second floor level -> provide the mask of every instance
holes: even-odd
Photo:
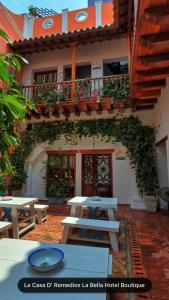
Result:
[[[22,82],[23,94],[27,97],[33,99],[37,105],[55,106],[59,104],[61,105],[72,102],[78,104],[82,101],[88,101],[88,107],[94,100],[97,104],[104,99],[109,98],[109,110],[111,110],[112,105],[119,101],[128,104],[129,102],[129,69],[128,62],[127,39],[123,38],[99,43],[94,43],[86,45],[79,45],[74,44],[70,47],[59,50],[35,53],[27,55],[27,57],[29,64],[24,67]]]

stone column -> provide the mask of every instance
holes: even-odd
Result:
[[[27,178],[26,191],[25,195],[28,196],[32,196],[32,177],[33,163],[34,162],[30,161],[28,163],[28,168],[27,173],[28,177]]]
[[[76,186],[75,195],[77,196],[81,196],[82,194],[82,171],[81,173],[82,169],[82,157],[81,153],[77,153],[76,156]]]
[[[62,33],[67,33],[68,31],[68,9],[63,9],[62,12]]]
[[[96,0],[95,2],[96,16],[96,27],[102,26],[102,0]]]

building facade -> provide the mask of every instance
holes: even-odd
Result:
[[[89,7],[81,10],[69,12],[66,8],[62,13],[48,17],[34,19],[27,15],[12,17],[22,32],[22,38],[13,36],[14,43],[13,51],[20,53],[28,59],[29,64],[24,66],[20,80],[23,87],[23,95],[36,101],[37,111],[28,112],[26,124],[22,126],[22,130],[31,130],[36,124],[49,122],[54,123],[67,121],[72,122],[103,119],[110,120],[120,112],[124,116],[136,115],[143,124],[153,126],[160,122],[159,109],[165,114],[165,101],[160,99],[158,105],[154,107],[154,103],[138,102],[136,108],[133,112],[133,105],[129,93],[125,95],[125,101],[116,101],[117,91],[127,87],[130,80],[131,60],[131,39],[133,8],[132,6],[130,15],[128,11],[128,5],[123,6],[123,15],[117,10],[116,1],[103,3],[99,1],[89,1]],[[35,196],[43,200],[48,199],[52,193],[53,183],[60,180],[69,182],[69,188],[67,192],[67,198],[76,195],[88,195],[113,196],[118,198],[119,203],[130,204],[133,199],[140,197],[137,187],[135,174],[127,155],[127,150],[121,143],[105,142],[100,136],[80,138],[75,134],[71,134],[67,141],[63,135],[51,144],[47,142],[37,143],[25,163],[25,169],[27,173],[27,179],[22,191],[23,195],[30,196]],[[162,185],[167,184],[169,178],[162,172],[163,166],[167,165],[165,161],[166,150],[159,152],[159,167],[160,181]],[[166,115],[159,131],[160,139],[167,135],[167,115]],[[17,23],[18,17],[24,24]],[[1,14],[4,14],[4,7],[1,7]],[[127,17],[124,19],[124,10]],[[113,92],[116,88],[116,96]]]

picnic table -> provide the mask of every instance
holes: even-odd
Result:
[[[67,204],[71,206],[71,209],[70,216],[74,217],[79,216],[79,207],[80,209],[80,210],[84,207],[98,208],[103,210],[107,210],[109,220],[114,220],[114,209],[117,209],[117,198],[96,197],[88,197],[76,196],[67,202]]]
[[[29,229],[35,226],[35,214],[34,205],[38,200],[38,198],[34,198],[14,197],[10,197],[8,198],[12,200],[8,200],[2,197],[0,197],[0,207],[4,208],[6,209],[5,212],[9,214],[9,210],[7,210],[7,209],[11,209],[11,217],[13,234],[13,238],[18,239],[21,234],[22,234]],[[23,217],[21,221],[22,223],[27,222],[29,224],[20,230],[19,225],[20,224],[18,214],[18,210],[21,210],[25,205],[29,205],[30,207],[30,212],[29,216]]]
[[[0,241],[0,282],[1,300],[19,300],[17,299],[28,300],[68,300],[72,299],[75,300],[86,300],[90,299],[95,300],[106,300],[106,293],[50,293],[47,294],[43,293],[22,293],[18,288],[18,281],[22,278],[32,278],[30,277],[39,278],[74,278],[107,278],[110,271],[111,264],[108,248],[89,247],[76,245],[54,244],[41,243],[35,241],[17,240],[5,238]],[[47,273],[42,273],[34,271],[28,264],[27,259],[30,252],[40,247],[52,247],[56,247],[64,251],[64,263],[61,268],[57,268]]]

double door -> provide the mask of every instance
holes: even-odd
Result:
[[[83,154],[82,161],[82,195],[85,196],[93,196],[95,195],[103,197],[112,197],[112,163],[111,154]]]

